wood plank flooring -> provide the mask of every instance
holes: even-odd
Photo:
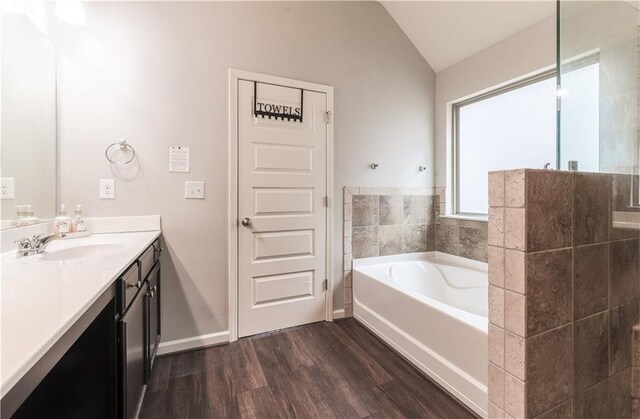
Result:
[[[149,419],[168,418],[464,418],[475,417],[458,402],[426,378],[380,340],[355,321],[351,319],[332,323],[322,322],[251,337],[227,345],[157,358],[140,417]]]

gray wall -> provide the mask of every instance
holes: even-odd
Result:
[[[242,3],[217,2],[179,3],[165,2],[111,3],[87,2],[87,27],[58,24],[56,38],[59,54],[59,94],[61,202],[85,204],[87,216],[161,214],[167,253],[163,263],[165,341],[227,330],[227,295],[228,69],[232,67],[335,86],[335,127],[334,278],[334,309],[342,308],[342,189],[343,185],[433,187],[435,74],[382,6],[373,2]],[[125,136],[139,154],[138,165],[114,173],[103,156],[105,145]],[[191,146],[191,174],[167,173],[169,145]],[[206,200],[183,200],[184,180],[205,180]],[[116,178],[116,200],[98,200],[99,178]],[[381,164],[377,172],[367,169],[372,160]],[[418,174],[417,165],[429,166],[428,173]]]
[[[555,15],[518,33],[442,71],[437,74],[436,120],[436,161],[435,184],[440,187],[446,186],[446,148],[447,130],[450,122],[447,115],[447,104],[464,98],[550,66],[554,66],[556,61],[556,20]],[[549,2],[549,7],[555,7],[555,2]]]

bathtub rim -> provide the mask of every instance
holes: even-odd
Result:
[[[441,262],[454,264],[455,266],[488,272],[488,264],[483,262],[476,261],[456,256],[434,251],[435,252],[425,252],[386,256],[358,259],[353,261],[353,270],[372,279],[372,280],[381,282],[388,286],[392,287],[412,299],[435,308],[449,317],[454,321],[463,323],[488,335],[488,316],[482,316],[445,303],[425,295],[404,288],[390,277],[388,281],[375,277],[360,268],[402,262],[419,262],[436,263]],[[354,301],[356,292],[354,288]]]

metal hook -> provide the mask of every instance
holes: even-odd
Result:
[[[425,166],[419,166],[418,168],[419,172],[422,172],[427,170],[427,167]]]
[[[379,164],[377,163],[372,163],[371,162],[370,167],[372,170],[376,170],[379,166]]]

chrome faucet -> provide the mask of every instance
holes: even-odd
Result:
[[[68,234],[64,233],[63,233],[44,236],[46,235],[35,235],[32,239],[24,238],[17,241],[18,246],[17,255],[20,256],[27,256],[33,254],[40,254],[44,252],[46,247],[50,242],[64,238]]]

